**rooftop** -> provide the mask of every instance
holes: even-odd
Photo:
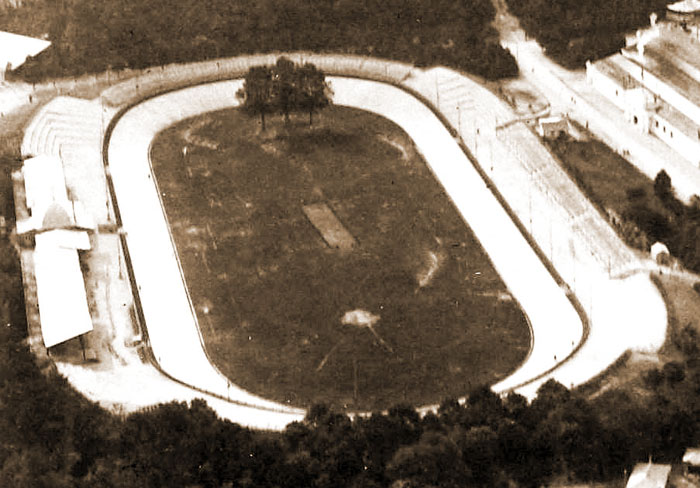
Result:
[[[682,13],[693,13],[700,12],[700,0],[683,0],[667,5],[667,9],[673,12]]]
[[[695,105],[700,107],[700,82],[675,65],[669,58],[668,52],[652,44],[646,46],[643,57],[641,61],[634,48],[622,50],[628,60],[641,67],[646,71],[653,74],[674,90],[689,100]]]
[[[4,46],[0,53],[0,73],[9,65],[10,70],[18,67],[26,61],[27,57],[36,55],[48,47],[52,43],[45,40],[33,38],[12,33],[0,31],[0,46]]]
[[[671,465],[654,464],[650,462],[648,463],[641,463],[636,465],[629,478],[626,488],[665,488],[671,469]]]
[[[695,122],[679,111],[672,106],[664,102],[661,102],[655,112],[661,117],[666,120],[688,137],[696,140],[698,136],[698,131],[700,128]]]
[[[686,450],[682,460],[683,463],[688,464],[694,466],[700,466],[700,447],[695,448],[689,448]]]
[[[40,319],[43,339],[46,347],[50,347],[92,330],[92,320],[89,312],[84,281],[76,249],[69,248],[70,243],[65,242],[64,236],[57,236],[50,232],[36,234],[36,244],[34,254],[34,263]]]
[[[616,62],[618,57],[622,57],[622,54],[616,54],[597,61],[593,63],[594,67],[599,71],[617,82],[621,86],[623,86],[627,89],[633,89],[642,86],[633,78]]]

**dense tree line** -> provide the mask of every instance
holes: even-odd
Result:
[[[623,223],[627,223],[626,227],[627,231],[621,234],[628,244],[647,252],[651,244],[658,241],[666,244],[672,256],[678,259],[686,269],[700,273],[700,201],[696,197],[688,206],[680,201],[673,192],[671,179],[665,171],[661,170],[654,180],[653,194],[649,194],[642,188],[634,188],[627,192],[628,203],[622,214]]]
[[[666,364],[644,375],[645,393],[640,395],[611,390],[591,400],[580,391],[572,391],[553,381],[544,384],[531,404],[515,393],[501,398],[485,387],[475,389],[463,406],[453,399],[444,400],[436,413],[420,417],[412,407],[399,405],[386,412],[351,419],[320,404],[311,408],[303,421],[292,423],[280,434],[252,431],[220,418],[203,402],[165,404],[123,417],[112,415],[79,395],[57,373],[40,373],[26,345],[26,329],[19,266],[8,236],[0,238],[0,439],[0,485],[18,487],[161,487],[291,486],[328,487],[448,487],[539,486],[556,477],[584,481],[615,478],[650,456],[659,461],[676,461],[687,446],[700,444],[700,369],[697,324],[678,329],[671,339],[684,359]],[[9,178],[6,173],[0,184],[3,214],[13,216]],[[659,194],[671,199],[670,182],[660,177],[656,186]]]
[[[490,0],[443,0],[428,2],[416,0],[242,0],[235,2],[219,0],[204,3],[192,0],[142,2],[137,0],[110,0],[99,2],[88,0],[67,0],[59,3],[49,0],[31,0],[16,8],[0,8],[0,22],[7,29],[33,35],[46,35],[53,44],[48,50],[19,70],[19,76],[31,80],[101,71],[108,67],[144,68],[148,66],[260,52],[304,50],[374,55],[422,65],[448,65],[490,78],[516,75],[517,66],[511,55],[498,44],[498,35],[490,24],[496,13]]]
[[[649,24],[649,15],[653,12],[662,15],[668,2],[663,0],[638,0],[634,1],[622,0],[505,0],[511,12],[519,18],[522,27],[528,35],[534,37],[552,58],[563,65],[574,68],[582,67],[586,60],[592,60],[607,56],[623,47],[625,33]]]

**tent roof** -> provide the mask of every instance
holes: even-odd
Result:
[[[36,244],[34,254],[34,266],[42,334],[46,347],[51,347],[92,330],[93,326],[89,311],[84,281],[78,257],[77,250],[59,246],[53,232],[36,234]]]
[[[0,45],[2,48],[0,51],[0,72],[4,71],[8,64],[10,69],[15,69],[24,63],[29,56],[35,56],[49,46],[51,42],[45,40],[29,37],[7,32],[0,31]]]

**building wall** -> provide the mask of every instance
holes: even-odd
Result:
[[[693,138],[680,131],[667,120],[657,114],[651,114],[650,132],[663,141],[696,167],[700,169],[700,137]]]
[[[640,66],[628,59],[620,58],[620,65],[636,80],[642,84],[653,93],[657,95],[696,123],[700,125],[700,108],[687,98],[663,81],[647,70],[642,69]]]
[[[598,91],[604,96],[617,106],[620,110],[624,111],[626,107],[625,104],[624,89],[618,81],[611,78],[597,69],[593,63],[587,62],[587,81]]]

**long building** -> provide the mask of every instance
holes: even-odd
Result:
[[[21,171],[17,171],[13,178],[17,184],[24,184],[19,189],[24,198],[17,199],[17,232],[32,258],[22,262],[26,296],[30,291],[36,296],[28,297],[27,304],[35,304],[37,310],[28,310],[28,320],[38,315],[44,347],[49,348],[91,331],[93,327],[78,252],[91,249],[89,237],[82,224],[79,212],[75,212],[76,204],[68,197],[61,160],[50,156],[39,156],[25,160]],[[32,284],[32,291],[25,287],[29,280]]]
[[[675,150],[680,156],[700,170],[700,42],[697,37],[697,30],[691,29],[690,20],[694,18],[695,12],[690,10],[687,19],[683,22],[672,20],[657,24],[654,16],[649,29],[638,32],[628,40],[628,45],[618,53],[593,63],[587,61],[587,80],[602,94],[623,111],[629,123],[638,127],[641,132],[653,134]]]

